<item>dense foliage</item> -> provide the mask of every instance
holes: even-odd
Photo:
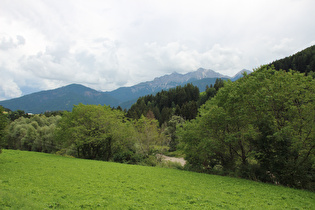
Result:
[[[186,158],[191,167],[198,171],[229,173],[248,178],[315,190],[315,110],[315,80],[300,73],[294,72],[276,71],[265,66],[233,83],[228,81],[212,100],[208,101],[200,110],[200,116],[185,125],[181,132],[181,137],[185,150]]]
[[[147,118],[142,115],[137,121],[131,121],[125,117],[125,113],[119,110],[113,109],[108,106],[94,105],[81,105],[74,106],[72,112],[65,113],[58,125],[58,129],[56,133],[58,141],[62,144],[63,153],[82,158],[104,160],[108,161],[111,160],[119,162],[138,163],[147,158],[154,153],[154,148],[155,146],[164,144],[163,136],[159,131],[156,120]]]
[[[22,110],[10,111],[12,110],[7,110],[7,114],[8,112],[7,116],[10,121],[13,121],[21,117],[23,117],[27,118],[31,116],[32,115],[29,115]]]
[[[1,154],[1,149],[4,145],[4,144],[3,140],[4,142],[5,133],[5,129],[7,125],[8,121],[7,116],[6,116],[4,108],[1,105],[0,108],[0,152]]]
[[[57,122],[60,120],[61,116],[53,116],[49,117],[37,115],[29,118],[21,117],[10,123],[7,129],[7,132],[5,140],[5,147],[11,149],[27,150],[30,151],[45,152],[49,153],[58,151],[60,149],[60,145],[55,140],[54,135],[56,127]]]
[[[198,88],[189,83],[184,86],[177,86],[176,88],[172,88],[167,91],[162,90],[155,95],[149,95],[139,98],[137,102],[128,110],[127,116],[134,119],[139,119],[141,115],[146,115],[150,110],[154,115],[154,117],[158,120],[160,125],[169,121],[173,115],[181,116],[186,120],[190,120],[196,117],[198,112],[198,108],[207,101],[207,100],[215,95],[219,88],[223,86],[223,79],[216,79],[214,86],[206,87],[206,93],[201,95]]]
[[[277,70],[284,69],[282,70],[287,70],[292,69],[303,73],[308,74],[311,72],[315,72],[315,45],[306,49],[291,56],[275,61],[269,65],[274,65],[274,66]]]

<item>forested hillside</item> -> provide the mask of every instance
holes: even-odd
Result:
[[[22,110],[28,113],[38,114],[43,113],[47,111],[56,111],[60,110],[65,111],[71,111],[74,104],[80,104],[78,103],[87,104],[112,104],[116,106],[118,105],[119,101],[107,93],[97,91],[93,89],[81,85],[75,84],[70,85],[52,90],[43,91],[23,96],[22,97],[4,101],[1,101],[0,104],[4,107],[11,109],[13,111]]]
[[[223,88],[224,80],[220,79],[216,79],[215,84],[206,87],[206,91],[201,94],[198,87],[191,84],[188,84],[184,86],[177,86],[176,88],[172,88],[167,91],[162,91],[154,95],[149,95],[139,98],[137,102],[127,111],[127,116],[134,119],[139,119],[143,115],[145,116],[150,115],[159,121],[160,126],[164,123],[169,121],[173,115],[179,116],[187,120],[194,119],[197,115],[199,107],[206,102],[209,98],[213,97],[222,86]]]
[[[272,62],[270,65],[274,65],[275,69],[280,70],[280,69],[287,70],[291,69],[294,70],[307,74],[311,72],[315,72],[315,45],[314,45],[299,52],[291,56]]]

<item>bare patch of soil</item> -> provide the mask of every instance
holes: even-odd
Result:
[[[163,160],[165,161],[178,162],[183,166],[186,164],[186,160],[185,162],[184,158],[181,158],[171,157],[159,154],[159,157]]]

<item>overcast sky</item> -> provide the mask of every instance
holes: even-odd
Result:
[[[315,44],[315,0],[309,0],[194,0],[187,1],[183,0],[125,0],[45,0],[0,0],[0,100],[14,98],[34,91],[51,89],[74,83],[82,84],[97,90],[110,91],[122,86],[130,86],[142,82],[152,80],[156,77],[174,72],[185,73],[196,70],[200,67],[214,70],[222,74],[230,76],[245,68],[249,70],[293,54]]]

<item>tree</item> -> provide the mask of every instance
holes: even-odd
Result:
[[[94,105],[87,105],[79,104],[73,108],[72,112],[66,113],[58,125],[57,138],[58,136],[59,141],[64,142],[63,148],[75,148],[76,151],[75,156],[82,158],[105,160],[107,161],[112,159],[118,153],[124,152],[126,150],[133,150],[133,145],[132,137],[133,139],[132,129],[129,125],[128,119],[126,120],[122,111],[112,109],[108,106]]]
[[[162,140],[163,142],[163,138],[160,133],[158,126],[158,121],[153,118],[147,118],[142,115],[139,120],[135,121],[134,122],[135,127],[137,132],[136,141],[136,148],[137,152],[145,157],[147,157],[152,154],[153,150],[154,150],[154,146],[163,144],[164,143],[160,141]]]
[[[166,122],[171,118],[172,114],[172,109],[167,107],[164,107],[161,112],[160,117],[160,123]]]
[[[181,116],[187,120],[190,120],[196,118],[198,111],[197,103],[194,101],[190,101],[184,104],[183,105],[181,109]]]
[[[167,127],[164,132],[170,138],[169,143],[169,150],[170,152],[175,151],[177,150],[178,140],[178,136],[176,134],[177,126],[179,126],[183,124],[184,123],[184,119],[183,118],[179,116],[173,115],[171,119],[168,121],[167,126]]]
[[[209,100],[200,110],[200,116],[188,123],[182,130],[180,135],[185,146],[186,156],[189,163],[199,170],[212,171],[216,165],[222,166],[224,170],[236,173],[244,177],[283,184],[291,186],[307,188],[314,188],[315,154],[315,81],[312,77],[293,71],[279,71],[263,66],[250,75],[246,75],[243,79],[235,82],[227,81],[213,99]]]
[[[253,143],[256,151],[255,155],[264,170],[270,171],[273,180],[269,177],[264,178],[269,181],[274,181],[291,186],[307,188],[311,188],[312,178],[314,181],[315,163],[314,155],[315,153],[315,133],[314,129],[315,125],[315,80],[309,76],[307,77],[300,73],[292,71],[287,72],[283,71],[276,72],[269,69],[269,74],[265,73],[265,87],[254,95],[256,104],[255,107],[257,111],[252,113],[256,113],[256,125],[259,131],[259,134]],[[259,74],[263,76],[263,68],[259,70]],[[313,190],[315,185],[313,184]]]
[[[56,142],[54,136],[55,128],[57,123],[61,117],[59,116],[55,116],[47,117],[43,115],[35,115],[34,117],[28,118],[21,117],[10,123],[8,127],[8,131],[5,140],[5,146],[10,149],[17,149],[33,151],[44,152],[48,153],[58,151],[59,147]]]
[[[177,86],[176,88],[172,88],[167,91],[163,90],[159,92],[154,96],[153,95],[149,95],[139,98],[135,104],[128,110],[127,115],[129,118],[138,119],[143,115],[146,116],[150,109],[154,114],[155,118],[158,119],[160,126],[169,120],[174,113],[181,116],[180,110],[183,106],[185,110],[184,118],[185,117],[190,119],[196,117],[197,109],[199,105],[199,88],[194,86],[191,84],[187,84],[184,86]],[[191,108],[193,110],[186,110]],[[198,100],[198,106],[196,102],[197,102]]]
[[[21,117],[29,117],[27,113],[24,112],[26,111],[21,110],[17,110],[15,111],[10,111],[8,115],[8,119],[9,117],[10,121],[13,121]]]
[[[216,91],[217,91],[224,86],[224,80],[220,78],[217,78],[213,87]]]
[[[7,125],[8,121],[7,117],[4,111],[4,109],[1,105],[0,108],[0,154],[1,152],[1,148],[2,148],[4,143],[3,143],[5,135],[5,129]]]
[[[314,71],[315,71],[315,45],[312,46],[301,51],[291,56],[272,62],[270,66],[274,65],[275,69],[279,70],[281,69],[289,71],[291,69],[298,71],[307,75],[308,75],[309,72]]]

